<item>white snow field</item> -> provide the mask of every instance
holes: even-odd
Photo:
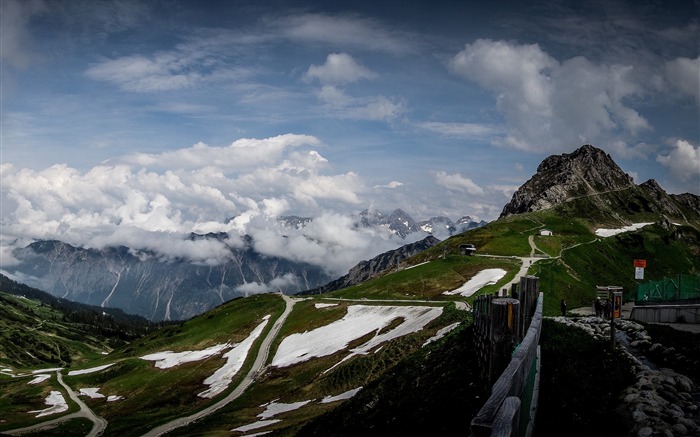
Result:
[[[97,372],[104,370],[110,367],[116,363],[112,363],[110,364],[104,365],[86,369],[70,371],[68,372],[68,376],[72,376],[86,374]]]
[[[232,349],[223,355],[228,361],[213,374],[204,380],[204,384],[209,385],[210,388],[202,392],[198,393],[198,396],[204,398],[212,398],[226,389],[231,382],[234,376],[240,371],[251,348],[256,339],[261,335],[271,316],[267,315],[259,325],[252,331],[248,337],[238,344],[233,345]]]
[[[485,286],[496,284],[499,280],[505,276],[507,272],[505,270],[498,268],[494,268],[492,269],[485,269],[476,274],[463,285],[455,290],[442,292],[443,294],[450,295],[454,295],[458,294],[467,297],[472,295]]]
[[[38,374],[32,380],[27,383],[30,384],[38,384],[46,380],[51,378],[52,374]]]
[[[435,336],[432,337],[425,341],[425,342],[422,346],[424,347],[432,342],[436,341],[440,339],[446,335],[448,333],[453,330],[458,326],[459,326],[460,322],[456,322],[443,328],[439,330],[438,331]]]
[[[210,356],[218,354],[224,349],[230,346],[227,342],[222,344],[218,344],[202,350],[194,351],[186,351],[178,352],[166,351],[150,354],[140,357],[142,359],[151,361],[155,361],[155,367],[162,369],[166,369],[172,367],[185,363],[202,360]]]
[[[319,402],[324,403],[329,403],[341,400],[351,399],[354,395],[362,389],[362,385],[360,387],[346,391],[346,392],[333,396],[326,396]]]
[[[65,411],[69,408],[65,400],[65,399],[60,391],[51,391],[49,395],[45,398],[45,404],[51,407],[41,410],[35,410],[27,412],[29,413],[40,413],[35,416],[40,417],[60,413]]]
[[[253,430],[267,426],[282,421],[278,419],[274,419],[272,420],[263,420],[246,425],[236,428],[232,429],[231,431],[245,432]]]
[[[627,226],[621,228],[613,229],[609,229],[601,228],[595,230],[595,234],[600,237],[608,237],[616,235],[622,233],[626,232],[635,231],[653,223],[649,222],[650,223],[637,223]]]
[[[62,367],[58,367],[56,368],[50,368],[34,370],[31,371],[32,374],[37,374],[42,373],[53,372],[63,370],[63,368]]]
[[[313,330],[289,335],[280,344],[271,365],[278,367],[286,367],[316,357],[327,356],[344,349],[354,340],[373,332],[378,332],[398,318],[403,318],[403,323],[384,333],[376,335],[368,341],[352,350],[350,354],[343,361],[354,355],[366,353],[374,347],[389,340],[421,330],[427,324],[442,313],[442,307],[408,306],[379,306],[353,305],[348,307],[347,314],[341,319]]]
[[[269,403],[265,405],[266,409],[261,413],[256,416],[264,420],[268,419],[282,413],[295,410],[300,408],[312,401],[310,399],[305,401],[296,402],[290,403],[279,403],[275,401]]]
[[[93,399],[105,398],[105,395],[99,393],[99,388],[82,388],[78,391],[80,395],[87,396]]]

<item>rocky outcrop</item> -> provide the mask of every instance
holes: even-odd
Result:
[[[631,321],[617,320],[616,327],[619,331],[618,338],[629,347],[619,347],[629,358],[636,374],[636,382],[622,393],[621,408],[630,424],[630,436],[644,437],[657,436],[673,437],[678,436],[700,436],[700,405],[696,399],[700,392],[691,379],[669,368],[654,368],[644,359],[644,354],[649,353],[668,355],[676,353],[672,348],[666,348],[659,343],[654,343],[642,325]],[[601,341],[610,341],[610,322],[597,317],[588,317],[577,319],[556,316],[555,321],[582,329]],[[676,356],[675,360],[684,360],[683,356]]]
[[[690,194],[670,195],[653,179],[638,185],[602,150],[589,145],[584,145],[572,153],[549,156],[539,165],[535,174],[513,194],[511,200],[503,209],[501,217],[517,214],[559,208],[563,215],[586,216],[593,221],[602,222],[624,222],[654,215],[660,215],[671,220],[696,224],[700,222],[700,196]]]
[[[503,209],[501,217],[521,213],[548,209],[573,197],[582,196],[613,190],[618,190],[634,186],[632,178],[619,168],[610,156],[603,151],[590,145],[585,145],[570,154],[554,155],[547,158],[538,166],[536,174],[515,192],[511,200]]]

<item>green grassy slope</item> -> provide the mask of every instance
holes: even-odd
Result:
[[[508,217],[451,238],[403,262],[400,266],[360,285],[298,301],[274,344],[270,358],[284,337],[326,325],[342,318],[352,304],[415,304],[444,306],[443,314],[419,332],[394,339],[366,355],[357,356],[335,367],[346,351],[285,367],[266,369],[243,395],[216,413],[190,426],[175,430],[169,435],[229,435],[232,428],[256,422],[267,404],[274,401],[285,403],[309,401],[303,408],[278,415],[282,421],[271,426],[273,436],[312,435],[335,435],[322,430],[344,428],[358,432],[386,431],[400,425],[420,436],[429,430],[464,433],[473,411],[484,399],[471,384],[474,366],[469,337],[469,315],[449,301],[471,300],[441,293],[458,287],[484,268],[502,268],[508,272],[499,283],[483,288],[480,293],[497,291],[517,274],[522,262],[512,256],[529,257],[532,250],[527,239],[533,238],[540,259],[530,267],[529,273],[540,277],[546,315],[559,314],[558,299],[566,298],[570,308],[592,304],[596,285],[621,285],[628,293],[635,287],[633,259],[646,258],[648,280],[680,273],[700,274],[700,232],[696,226],[661,224],[603,239],[593,233],[598,224],[585,217],[570,218],[551,210]],[[276,319],[284,309],[284,301],[275,294],[233,300],[195,318],[163,328],[125,344],[116,345],[99,338],[91,339],[88,331],[62,331],[52,325],[62,316],[49,306],[15,297],[0,295],[2,333],[5,362],[20,362],[27,367],[53,362],[72,369],[115,363],[103,372],[63,377],[72,388],[99,387],[102,394],[123,396],[121,400],[110,404],[103,399],[84,399],[87,404],[110,423],[104,435],[138,435],[173,418],[188,415],[217,400],[204,400],[195,395],[206,388],[202,382],[225,362],[219,355],[163,371],[138,357],[160,351],[200,350],[217,344],[241,342],[267,314]],[[0,391],[10,394],[0,402],[0,417],[23,417],[20,412],[37,408],[50,390],[60,389],[54,378],[36,386],[27,385],[27,381],[0,376]],[[367,388],[334,412],[339,403],[324,404],[320,400],[361,386]],[[442,328],[460,321],[460,328],[441,341],[423,349],[424,342]],[[477,256],[458,256],[458,245],[466,243],[476,244]],[[250,368],[259,340],[244,366],[233,381],[232,388]],[[35,346],[43,358],[37,363],[20,356]],[[568,333],[553,333],[551,345],[561,344]],[[576,356],[571,348],[550,353]],[[314,305],[320,302],[337,304],[321,310]],[[540,229],[551,229],[553,236],[539,236]],[[15,423],[0,423],[0,431],[11,428]],[[371,337],[373,333],[352,342],[351,347]],[[61,357],[62,350],[69,350],[70,361]],[[461,405],[462,416],[452,409],[453,404]],[[56,336],[67,339],[56,348]],[[116,349],[107,355],[99,354],[108,347]],[[576,345],[588,346],[583,339],[575,339]],[[606,227],[620,227],[610,221]],[[25,417],[22,423],[35,420]]]
[[[98,358],[101,353],[110,351],[124,342],[117,338],[103,336],[95,327],[84,324],[65,321],[64,313],[35,300],[23,298],[0,292],[0,365],[10,366],[17,368],[52,367],[53,366],[66,367]]]

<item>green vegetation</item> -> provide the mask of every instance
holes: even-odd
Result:
[[[106,337],[91,325],[66,321],[64,313],[38,301],[19,297],[0,292],[0,365],[11,366],[15,368],[28,368],[58,366],[67,367],[99,358],[101,352],[110,351],[114,347],[124,343],[120,338]]]
[[[653,279],[680,273],[698,274],[700,270],[700,232],[691,227],[684,227],[679,230],[667,230],[657,225],[649,225],[638,231],[600,239],[565,250],[560,259],[544,260],[535,264],[529,272],[540,277],[541,290],[545,292],[544,310],[547,315],[557,314],[559,299],[565,298],[570,308],[590,306],[595,298],[595,285],[614,285],[623,287],[626,300],[634,299],[637,282],[634,278],[633,259],[646,259],[645,279]]]
[[[454,300],[455,296],[442,295],[443,292],[456,289],[481,270],[489,268],[502,268],[509,273],[498,283],[483,291],[497,291],[500,285],[506,282],[516,274],[520,266],[516,259],[475,257],[455,255],[448,255],[445,259],[439,258],[425,264],[420,264],[424,258],[420,254],[407,261],[417,264],[414,267],[389,273],[356,286],[325,294],[323,296],[351,299],[426,300]]]
[[[275,416],[284,420],[265,429],[272,429],[271,436],[344,435],[372,434],[441,435],[468,434],[469,420],[487,397],[480,392],[469,313],[457,309],[454,301],[472,300],[441,293],[458,288],[483,269],[502,268],[508,272],[497,284],[485,287],[478,294],[496,292],[515,277],[521,267],[520,257],[542,257],[527,272],[539,276],[545,315],[559,315],[559,299],[566,299],[570,308],[592,305],[596,285],[622,285],[628,298],[635,289],[633,259],[647,259],[646,280],[679,274],[700,274],[700,232],[697,227],[659,223],[612,237],[598,239],[593,230],[601,223],[614,229],[622,218],[605,213],[585,213],[586,199],[550,211],[522,214],[452,237],[360,285],[298,301],[272,346],[270,358],[284,337],[324,326],[344,317],[350,304],[441,305],[444,313],[421,331],[391,340],[367,354],[340,363],[347,350],[282,368],[266,368],[244,394],[216,413],[197,422],[195,426],[177,429],[168,435],[229,435],[232,428],[256,422],[267,404],[310,401],[305,407]],[[227,391],[211,401],[196,395],[207,388],[202,381],[225,363],[221,355],[163,370],[138,357],[160,351],[200,350],[217,344],[241,342],[267,315],[271,316],[262,339],[286,307],[281,297],[271,294],[235,299],[190,320],[164,325],[157,329],[138,320],[96,312],[95,308],[68,308],[60,302],[17,297],[19,284],[2,281],[14,290],[13,295],[0,292],[0,364],[20,368],[59,366],[72,369],[114,364],[102,372],[63,377],[72,388],[99,387],[101,394],[123,396],[119,402],[83,398],[88,406],[110,423],[104,435],[137,435],[177,417],[189,415],[226,395]],[[563,429],[576,435],[612,435],[621,431],[616,425],[601,431],[598,418],[612,415],[619,391],[630,383],[629,364],[581,332],[546,320],[543,326],[542,389],[538,430],[556,434]],[[0,374],[0,431],[39,422],[25,411],[45,408],[43,401],[50,390],[62,390],[54,377],[38,385],[27,385],[28,377],[14,378]],[[49,435],[81,433],[90,423],[75,419],[49,431]],[[347,402],[324,404],[319,400],[361,387],[365,388]],[[261,343],[259,339],[228,390],[232,390],[250,368]],[[699,358],[696,338],[691,338],[689,348],[677,347],[689,358],[687,372]],[[439,329],[458,322],[460,327],[441,340],[422,347]],[[458,246],[469,242],[478,248],[475,256],[458,255]],[[664,344],[682,337],[658,330]],[[375,332],[350,342],[349,349],[375,336]],[[552,230],[553,236],[539,236],[540,229]],[[320,301],[336,305],[316,309]],[[402,323],[398,316],[388,329]]]

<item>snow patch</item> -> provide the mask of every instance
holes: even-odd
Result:
[[[70,371],[68,372],[68,376],[73,376],[92,373],[101,371],[110,367],[116,363],[112,363],[110,364],[104,365],[86,369]]]
[[[231,431],[246,432],[252,430],[258,429],[282,421],[278,419],[273,419],[271,420],[263,420],[247,425],[232,429]]]
[[[65,399],[60,391],[51,391],[49,395],[45,398],[45,404],[51,407],[41,410],[37,410],[29,411],[30,414],[37,413],[36,417],[41,417],[54,414],[57,414],[68,410],[68,406]]]
[[[210,388],[202,392],[198,393],[198,396],[204,398],[212,398],[226,389],[234,377],[242,367],[255,340],[260,336],[269,320],[270,315],[266,315],[263,320],[251,333],[247,338],[240,343],[234,345],[232,349],[223,355],[228,361],[213,374],[204,380],[204,384],[209,385]]]
[[[455,290],[442,292],[444,293],[442,294],[451,295],[459,294],[463,296],[468,297],[472,295],[485,286],[496,284],[499,280],[505,276],[507,272],[503,269],[497,268],[492,269],[485,269],[481,271],[474,276],[463,285]]]
[[[35,374],[44,373],[58,371],[62,370],[64,368],[59,367],[57,368],[50,368],[34,370],[30,373]]]
[[[47,380],[51,378],[51,375],[49,374],[38,374],[38,375],[34,377],[35,378],[28,382],[28,384],[38,384]]]
[[[637,223],[627,226],[621,228],[613,229],[609,229],[601,228],[595,230],[595,234],[600,237],[608,237],[616,235],[621,233],[635,231],[644,227],[645,226],[653,224],[653,221],[648,223]]]
[[[458,326],[459,326],[460,322],[456,322],[441,329],[436,333],[436,335],[428,339],[423,345],[423,347],[424,347],[430,343],[438,340],[445,336],[448,333],[453,330]]]
[[[142,359],[156,362],[155,367],[162,369],[170,368],[182,364],[190,362],[198,361],[219,353],[224,349],[230,346],[229,344],[225,343],[223,344],[218,344],[202,350],[194,351],[187,351],[177,352],[167,351],[150,354],[140,357]]]
[[[341,319],[319,328],[301,333],[295,333],[285,338],[280,344],[271,365],[278,367],[289,366],[316,357],[326,356],[345,349],[350,342],[373,332],[379,332],[397,318],[405,319],[401,324],[381,334],[377,334],[365,343],[351,350],[342,362],[357,354],[365,354],[374,347],[392,339],[421,330],[424,326],[442,313],[442,307],[394,306],[379,306],[353,305],[348,307],[348,313]]]
[[[123,396],[115,395],[111,395],[107,397],[107,402],[112,402],[117,401],[123,399]]]
[[[99,393],[99,388],[82,388],[78,391],[80,395],[87,396],[93,399],[105,398],[104,394]]]
[[[320,403],[330,403],[342,400],[350,399],[351,398],[362,389],[362,385],[360,387],[347,391],[338,395],[332,396],[327,396],[322,399]]]
[[[261,413],[256,416],[264,420],[275,416],[284,412],[293,411],[302,407],[310,402],[310,399],[309,400],[291,403],[278,403],[274,401],[270,403],[265,405],[266,409]]]
[[[316,303],[315,306],[316,309],[320,309],[329,307],[333,307],[339,305],[336,303]]]

